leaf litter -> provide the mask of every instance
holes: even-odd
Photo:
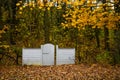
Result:
[[[78,64],[80,65],[64,65],[48,66],[31,66],[33,65],[29,66],[0,66],[0,80],[120,80],[120,67],[118,66],[102,66],[98,64],[87,65],[83,64]]]

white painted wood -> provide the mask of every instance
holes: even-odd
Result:
[[[22,65],[42,65],[42,52],[40,48],[36,49],[30,48],[32,49],[28,48],[23,48],[22,53]]]
[[[54,65],[54,45],[52,44],[44,44],[46,45],[41,45],[41,50],[40,48],[36,49],[32,48],[23,48],[22,55],[22,64],[25,65],[25,64],[28,65]]]
[[[28,65],[54,65],[54,56],[55,58],[54,54],[55,52],[54,45],[52,44],[44,44],[46,45],[41,45],[41,48],[36,48],[38,49],[34,48],[23,48],[22,53],[22,64],[25,65],[25,64]],[[57,65],[66,64],[74,64],[75,62],[75,48],[58,48],[58,44],[56,47],[56,63]]]
[[[46,44],[41,46],[42,52],[42,57],[43,57],[42,61],[43,65],[54,65],[54,45],[52,44]]]
[[[58,48],[58,44],[56,47],[56,63],[57,65],[66,64],[74,64],[75,62],[75,48]]]

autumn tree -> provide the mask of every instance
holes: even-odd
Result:
[[[88,31],[86,32],[90,31],[90,28],[92,28],[96,30],[97,31],[100,31],[97,29],[101,29],[102,33],[104,33],[104,47],[105,51],[110,51],[109,35],[109,30],[114,29],[116,29],[117,25],[116,27],[116,22],[119,21],[119,16],[115,12],[113,8],[113,5],[109,4],[112,2],[108,2],[104,0],[103,0],[99,6],[97,6],[96,5],[95,3],[94,5],[94,1],[90,0],[84,1],[86,0],[83,0],[79,1],[74,1],[73,3],[69,2],[69,3],[71,6],[71,8],[68,8],[66,12],[67,14],[62,16],[66,18],[66,20],[63,24],[62,22],[63,27],[67,27],[70,28],[72,27],[77,28],[81,31]],[[96,39],[97,43],[97,46],[100,47],[99,37],[98,32],[97,33],[95,32]],[[108,55],[108,52],[106,52],[104,53]],[[92,37],[92,35],[91,35],[88,37]],[[91,33],[92,32],[88,33],[88,35]],[[95,5],[96,7],[94,7]],[[86,42],[88,42],[87,40]],[[86,56],[88,56],[87,54]],[[93,36],[94,38],[94,35]]]
[[[117,29],[115,30],[114,31],[114,39],[115,43],[114,41],[115,47],[115,51],[113,57],[114,55],[114,63],[120,63],[120,44],[119,46],[120,42],[120,35],[119,37],[120,33],[120,22],[118,22],[120,21],[116,22]],[[120,0],[115,0],[114,6],[116,14],[117,13],[120,17],[120,8],[119,10],[120,6]]]
[[[38,0],[22,0],[16,1],[18,0],[13,1],[13,2],[10,0],[6,3],[9,4],[5,7],[2,7],[6,5],[0,3],[1,7],[0,17],[2,22],[1,25],[7,26],[7,31],[3,30],[4,28],[2,27],[2,32],[6,31],[0,35],[2,40],[1,42],[6,42],[5,44],[6,44],[10,47],[6,49],[8,52],[10,57],[8,57],[12,60],[14,59],[15,63],[19,64],[18,63],[21,55],[21,49],[24,47],[40,47],[41,44],[51,42],[51,43],[59,45],[61,47],[75,47],[76,49],[76,58],[77,58],[79,62],[86,62],[90,63],[98,61],[103,63],[107,62],[112,61],[112,56],[111,55],[113,48],[118,54],[119,52],[119,45],[114,43],[119,41],[119,18],[120,20],[119,13],[119,2],[114,2],[107,0],[78,0],[72,1],[74,0],[68,0],[70,1],[65,0],[59,1],[61,0],[50,1],[42,0],[44,1]],[[118,57],[114,57],[114,62],[119,61],[119,59],[115,59]],[[8,0],[6,0],[5,1],[1,1],[4,2]],[[114,31],[114,35],[113,37],[113,33]],[[4,43],[0,43],[3,45]],[[13,58],[10,58],[12,56]]]

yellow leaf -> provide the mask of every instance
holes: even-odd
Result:
[[[20,3],[17,3],[16,6],[20,6]]]

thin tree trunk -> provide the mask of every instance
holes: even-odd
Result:
[[[46,6],[43,7],[45,7],[44,16],[44,31],[45,43],[49,43],[50,41],[50,25],[49,14]],[[47,1],[45,0],[44,1],[44,5],[46,5]]]
[[[117,26],[117,30],[114,30],[114,43],[115,41],[114,47],[115,47],[114,51],[115,51],[113,55],[114,59],[114,64],[119,63],[120,63],[120,23],[119,22],[115,25]],[[119,2],[114,5],[115,8],[115,12],[119,14],[117,15],[120,15],[120,0],[119,1]]]
[[[10,42],[11,44],[15,44],[14,37],[15,39],[14,31],[15,33],[14,28],[15,30],[15,25],[17,24],[16,19],[16,4],[18,0],[15,0],[11,1],[9,0],[9,3],[8,2],[9,6],[9,10],[10,22],[11,26],[10,31]]]
[[[104,40],[105,44],[104,42],[105,48],[106,51],[110,51],[109,36],[109,31],[107,27],[106,26],[105,24],[104,27]],[[102,0],[102,3],[105,4],[106,2],[106,0]],[[104,11],[106,11],[106,6],[103,6]],[[106,16],[105,15],[105,17],[106,17]]]
[[[98,49],[100,46],[100,41],[99,34],[99,30],[96,25],[95,31],[95,35],[97,46]]]
[[[105,48],[106,51],[110,51],[110,47],[109,38],[109,31],[107,27],[105,25],[104,27],[104,36]]]

